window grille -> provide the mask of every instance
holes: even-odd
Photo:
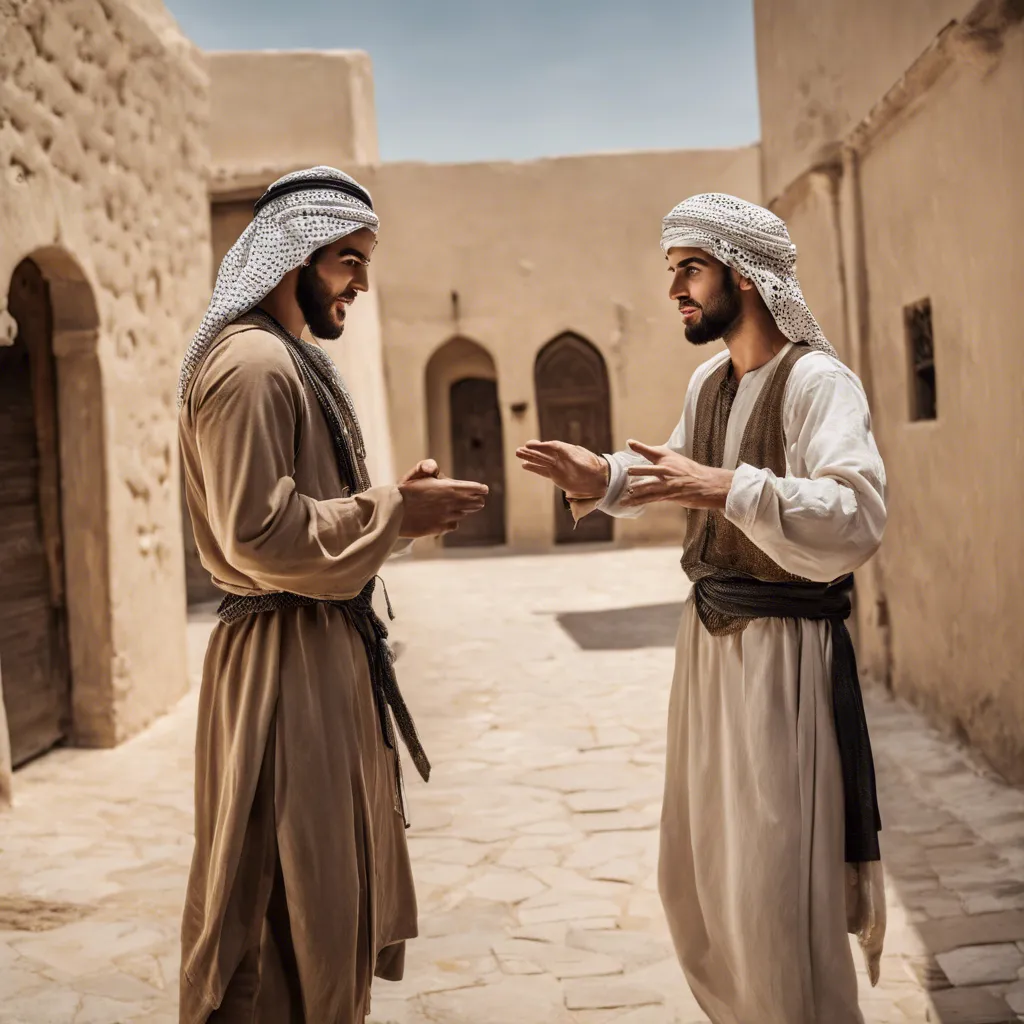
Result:
[[[910,416],[913,421],[935,420],[937,416],[936,374],[935,370],[932,315],[930,299],[926,298],[904,308],[904,322],[910,372]]]

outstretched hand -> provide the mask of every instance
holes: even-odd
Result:
[[[436,461],[429,459],[420,462],[403,477],[398,485],[404,505],[400,537],[407,538],[438,536],[456,530],[464,517],[480,511],[484,508],[488,491],[487,486],[476,482],[450,479],[441,473]]]
[[[603,497],[607,490],[609,479],[609,469],[607,461],[585,448],[559,441],[544,442],[532,440],[515,452],[525,470],[550,480],[570,498],[587,499]]]
[[[733,476],[733,471],[705,466],[679,454],[666,446],[651,446],[632,440],[627,443],[631,450],[647,459],[652,464],[630,467],[627,471],[629,481],[620,502],[625,507],[635,507],[658,502],[673,502],[693,509],[721,509],[725,507]]]

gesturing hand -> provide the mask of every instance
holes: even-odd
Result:
[[[409,483],[414,480],[430,478],[445,479],[445,475],[440,470],[436,461],[432,459],[426,459],[419,462],[399,481],[400,485]]]
[[[693,509],[720,509],[725,507],[733,476],[733,471],[704,466],[664,446],[649,446],[636,441],[628,441],[629,448],[650,461],[651,465],[630,467],[627,471],[629,482],[620,503],[624,506],[633,507],[668,500]]]
[[[400,536],[404,538],[414,538],[439,535],[455,531],[463,517],[483,509],[488,491],[487,486],[475,482],[448,479],[430,475],[416,475],[415,469],[398,486],[403,498],[404,508]]]
[[[609,468],[606,460],[582,447],[559,441],[542,442],[533,440],[517,450],[516,454],[527,471],[549,479],[571,498],[590,498],[603,497],[606,492],[609,480]]]

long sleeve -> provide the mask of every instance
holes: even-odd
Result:
[[[839,365],[821,372],[807,359],[807,371],[798,363],[788,385],[784,413],[784,428],[792,476],[780,479],[770,471],[741,464],[735,472],[725,511],[725,516],[786,571],[811,580],[828,582],[857,569],[879,548],[886,521],[884,468],[872,435],[867,400],[857,379]]]
[[[263,589],[288,591],[314,597],[348,599],[357,595],[395,548],[402,519],[402,499],[397,487],[377,487],[355,496],[317,500],[299,491],[296,482],[296,454],[304,428],[305,404],[301,382],[288,353],[277,339],[256,330],[231,338],[229,354],[214,353],[192,396],[196,444],[201,464],[209,528],[227,564]]]

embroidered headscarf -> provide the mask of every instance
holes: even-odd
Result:
[[[255,204],[254,218],[221,263],[210,305],[185,355],[179,377],[177,399],[181,407],[190,382],[214,341],[226,327],[263,300],[280,282],[287,273],[302,264],[314,251],[364,227],[376,232],[379,225],[369,193],[352,178],[336,168],[320,166],[286,175],[272,185]]]
[[[765,208],[726,194],[710,193],[692,196],[678,205],[664,218],[661,245],[665,252],[674,247],[693,247],[702,249],[753,282],[761,295],[781,332],[793,342],[803,342],[836,358],[837,353],[825,336],[808,307],[795,273],[796,249],[782,220]]]

